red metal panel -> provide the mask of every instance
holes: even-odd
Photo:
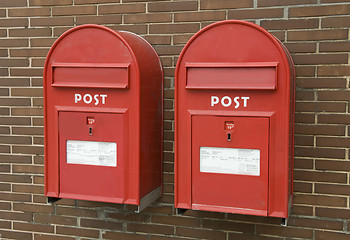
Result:
[[[162,110],[163,94],[162,89],[163,75],[161,63],[154,49],[142,38],[135,34],[124,32],[117,32],[102,26],[89,24],[76,27],[65,32],[52,46],[46,59],[44,70],[44,114],[45,136],[45,195],[52,197],[62,197],[142,205],[143,207],[156,197],[160,197],[162,154]],[[110,166],[99,166],[67,163],[67,159],[65,155],[67,140],[70,146],[77,147],[80,143],[89,146],[90,142],[112,143],[104,144],[107,149],[115,143],[118,153],[119,165],[114,168]],[[93,135],[87,135],[83,137],[82,133],[87,134],[91,127]],[[74,121],[77,115],[79,123]],[[98,129],[103,129],[98,133],[94,131]],[[105,123],[101,125],[101,118]],[[80,119],[81,114],[85,116]],[[95,174],[96,178],[91,177]]]
[[[124,151],[125,153],[124,136],[124,114],[99,113],[91,112],[65,112],[59,111],[59,127],[60,168],[60,192],[59,197],[65,198],[68,197],[78,199],[87,199],[112,202],[123,202],[124,196],[124,182],[125,162]],[[81,141],[81,148],[92,143],[115,143],[116,147],[116,166],[108,166],[113,160],[106,161],[105,159],[101,159],[93,165],[87,163],[94,153],[99,157],[104,157],[105,153],[101,152],[90,151],[82,152],[78,155],[76,150],[70,153],[67,147],[67,141]],[[68,154],[74,155],[71,157],[80,158],[78,163],[68,163],[67,158]],[[94,118],[95,121],[93,125],[86,124],[89,118]],[[108,125],[108,131],[105,130]],[[108,154],[114,155],[113,152]]]
[[[187,74],[187,83],[186,88],[191,89],[255,89],[272,90],[276,89],[276,74],[277,63],[255,63],[243,64],[221,63],[204,63],[190,64],[186,64]]]
[[[55,64],[51,67],[53,68],[52,73],[53,73],[52,80],[52,86],[57,87],[69,87],[110,88],[127,88],[129,81],[129,64],[82,64],[69,64]]]
[[[279,40],[262,28],[252,23],[238,20],[228,20],[212,24],[204,28],[192,37],[185,46],[178,59],[175,72],[175,207],[180,208],[209,210],[281,217],[288,217],[288,205],[292,197],[292,179],[294,116],[294,98],[295,72],[292,60],[288,52]],[[198,161],[198,148],[195,153],[193,149],[196,140],[192,138],[200,134],[199,140],[203,142],[204,134],[214,128],[213,124],[210,119],[206,119],[207,124],[198,123],[202,127],[195,126],[191,118],[199,113],[220,119],[224,116],[230,116],[234,118],[241,116],[248,119],[269,119],[268,130],[269,141],[260,141],[259,150],[268,148],[268,160],[261,158],[261,165],[265,164],[268,175],[267,183],[262,180],[261,184],[267,184],[267,207],[263,209],[257,207],[262,198],[247,194],[257,203],[250,203],[254,207],[243,206],[244,210],[236,206],[235,197],[230,190],[230,184],[220,184],[216,192],[213,196],[220,194],[222,198],[228,198],[232,200],[225,202],[217,202],[210,198],[202,197],[200,203],[196,203],[195,190],[195,182],[199,183],[205,181],[205,176],[212,174],[194,174],[194,161]],[[246,134],[253,144],[255,137],[253,127],[245,126]],[[235,126],[228,117],[224,122],[220,123],[222,128],[226,131]],[[238,177],[224,180],[216,179],[223,182],[228,181],[233,185],[242,180]],[[250,124],[255,126],[260,124],[262,120]],[[216,147],[228,148],[221,142],[222,146],[216,145]],[[264,124],[260,127],[267,128]],[[201,176],[201,181],[197,180]]]
[[[269,133],[269,118],[218,116],[192,116],[192,205],[194,209],[200,209],[209,210],[212,208],[224,207],[227,211],[239,213],[245,213],[252,211],[259,215],[267,216],[268,190],[268,155]],[[251,158],[248,153],[252,151],[257,151],[259,160]],[[227,121],[234,123],[234,127],[227,131],[224,126]],[[202,155],[203,148],[213,151],[213,155]],[[226,152],[231,155],[220,158],[220,153]],[[238,156],[234,156],[233,152],[238,152]],[[213,169],[205,169],[210,166]]]

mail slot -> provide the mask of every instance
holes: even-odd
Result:
[[[140,211],[161,195],[162,131],[163,77],[162,68],[159,58],[151,45],[138,35],[128,32],[120,32],[98,25],[82,25],[69,30],[59,37],[50,50],[46,59],[44,70],[45,176],[45,195],[51,200],[65,198],[137,205]]]
[[[179,210],[190,209],[287,218],[292,202],[293,180],[293,170],[295,70],[290,54],[280,41],[264,29],[252,23],[238,20],[227,20],[212,24],[202,29],[189,40],[180,54],[175,71],[175,207]]]

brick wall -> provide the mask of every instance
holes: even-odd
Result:
[[[350,140],[349,136],[350,128],[349,50],[350,5],[348,0],[180,0],[176,1],[156,0],[151,1],[137,0],[0,0],[0,7],[0,239],[51,239],[55,240],[84,239],[117,239],[148,240],[173,239],[254,240],[275,240],[290,239],[341,240],[350,239],[350,161],[349,156]],[[173,208],[174,176],[174,133],[173,124],[174,70],[178,55],[189,38],[200,29],[210,23],[226,19],[243,19],[257,23],[268,30],[285,43],[292,54],[297,70],[294,201],[292,213],[287,226],[280,226],[280,219],[211,212],[188,211],[182,216],[177,216]],[[134,207],[121,205],[71,200],[61,200],[54,205],[47,204],[43,192],[43,124],[42,73],[45,57],[51,45],[58,36],[71,27],[87,23],[101,24],[116,30],[127,30],[142,35],[151,43],[160,56],[165,71],[164,148],[164,189],[162,198],[139,214],[133,213]]]

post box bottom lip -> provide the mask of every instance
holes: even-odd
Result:
[[[192,204],[192,209],[195,210],[202,210],[206,211],[223,212],[229,213],[242,214],[251,215],[264,216],[268,216],[268,214],[267,210],[260,210],[244,208],[231,207],[223,206],[217,206],[201,204]]]
[[[59,196],[59,198],[68,199],[82,200],[91,201],[102,202],[106,202],[113,203],[122,204],[125,202],[124,198],[117,198],[98,196],[86,195],[78,194],[64,193],[60,193]]]

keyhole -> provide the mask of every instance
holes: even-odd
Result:
[[[231,141],[231,133],[227,133],[227,140],[230,141]]]
[[[90,126],[89,131],[89,135],[92,135],[92,128]]]

